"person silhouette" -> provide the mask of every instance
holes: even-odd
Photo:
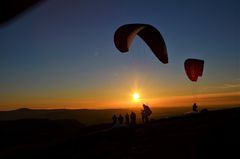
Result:
[[[126,125],[129,125],[130,119],[129,114],[127,112],[125,116],[125,121]]]
[[[133,112],[132,111],[130,115],[131,121],[131,125],[135,125],[136,123],[136,114]]]
[[[118,120],[119,124],[123,124],[124,119],[122,115],[120,114],[118,118]]]
[[[144,110],[141,110],[142,122],[145,123],[145,114]]]
[[[152,112],[149,106],[144,104],[143,103],[143,108],[145,109],[141,110],[142,120],[143,123],[148,123],[149,121],[149,117],[152,113]]]
[[[112,116],[113,124],[114,125],[115,125],[117,121],[117,116],[115,114]]]
[[[198,107],[195,102],[192,107],[193,112],[198,112]]]

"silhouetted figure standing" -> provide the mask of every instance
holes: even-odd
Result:
[[[114,126],[117,122],[117,116],[114,114],[112,118]]]
[[[123,124],[124,119],[122,115],[120,114],[118,118],[118,120],[119,124]]]
[[[149,106],[144,104],[143,103],[143,108],[145,109],[141,110],[142,119],[143,123],[148,123],[149,121],[149,117],[152,113],[152,112]]]
[[[141,110],[142,121],[144,124],[145,120],[145,115],[144,110]]]
[[[194,112],[198,112],[198,107],[195,102],[192,107],[192,109]]]
[[[126,125],[129,125],[130,121],[130,118],[128,113],[126,113],[125,117],[125,121]]]
[[[130,115],[131,121],[131,125],[135,125],[136,123],[136,114],[133,112],[132,111]]]

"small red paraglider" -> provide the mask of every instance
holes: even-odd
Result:
[[[204,65],[204,60],[196,59],[188,59],[184,61],[186,62],[184,64],[185,68],[185,71],[187,75],[190,80],[195,82],[197,81],[199,76],[201,77],[203,73]]]

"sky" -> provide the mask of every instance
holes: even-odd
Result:
[[[10,110],[24,107],[36,109],[48,109],[67,108],[71,109],[88,108],[100,109],[111,108],[123,108],[141,105],[143,103],[158,107],[190,105],[194,102],[204,105],[233,105],[240,104],[240,61],[239,57],[240,49],[240,2],[236,0],[150,0],[98,0],[48,0],[32,8],[9,23],[0,27],[0,110]],[[113,42],[115,30],[123,24],[137,23],[150,24],[160,31],[165,41],[168,52],[169,64],[164,64],[159,61],[142,39],[136,36],[128,53],[124,54],[118,51]],[[197,82],[193,82],[188,79],[184,70],[184,61],[188,58],[196,58],[205,60],[203,76]],[[141,95],[139,101],[133,101],[132,95],[135,91]]]

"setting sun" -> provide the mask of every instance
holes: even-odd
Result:
[[[133,94],[133,98],[135,101],[139,100],[140,95],[138,94],[140,93],[135,93]]]

